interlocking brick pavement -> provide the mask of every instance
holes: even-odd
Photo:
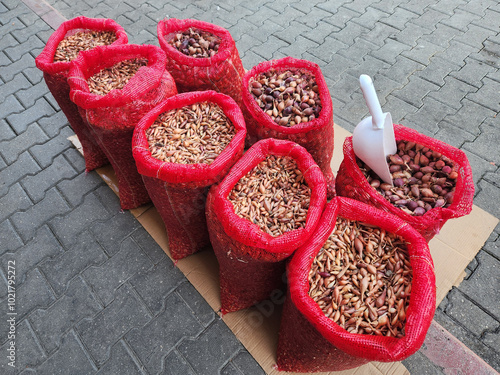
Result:
[[[47,88],[33,61],[62,20],[80,16],[113,18],[126,29],[130,43],[158,44],[155,24],[164,17],[196,18],[220,25],[231,31],[246,70],[267,59],[291,56],[319,63],[333,98],[335,121],[349,131],[368,113],[357,81],[361,73],[372,75],[383,107],[398,122],[464,150],[470,159],[476,186],[475,204],[500,218],[500,99],[500,5],[494,1],[363,1],[233,0],[219,4],[204,0],[179,2],[154,0],[125,1],[113,0],[88,0],[76,2],[65,0],[0,0],[0,296],[0,314],[6,316],[6,261],[17,261],[17,366],[14,370],[6,364],[8,325],[0,323],[0,372],[7,374],[262,374],[262,369],[130,212],[121,212],[118,199],[95,172],[86,173],[83,158],[66,139],[74,133]],[[500,370],[500,315],[497,292],[500,287],[500,224],[466,270],[467,278],[447,295],[436,311],[435,320],[494,369]],[[444,362],[435,361],[424,348],[403,362],[412,374],[442,374],[452,371]]]

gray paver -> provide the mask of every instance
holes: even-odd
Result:
[[[25,132],[16,136],[9,127],[10,133],[7,135],[13,135],[13,137],[9,137],[7,140],[0,142],[0,152],[8,164],[10,164],[18,160],[20,154],[27,150],[36,144],[40,144],[48,141],[48,137],[36,123],[29,125]]]
[[[65,333],[71,329],[76,324],[86,317],[91,317],[103,309],[92,293],[90,288],[81,278],[77,277],[70,284],[65,294],[46,310],[40,309],[31,314],[29,319],[44,348],[48,353],[52,353],[63,344],[61,340]]]
[[[217,320],[196,339],[192,339],[184,340],[179,346],[179,351],[187,360],[197,373],[204,374],[216,374],[234,354],[240,350],[242,346],[231,339],[232,333],[221,320]]]
[[[124,375],[138,375],[143,373],[138,366],[131,355],[130,350],[122,340],[121,340],[111,348],[111,356],[109,360],[103,365],[97,373],[97,375],[113,375],[117,374]]]
[[[126,283],[118,292],[116,298],[103,311],[92,318],[85,319],[76,326],[77,331],[92,357],[99,366],[109,359],[112,346],[129,331],[136,327],[142,327],[150,320],[150,316],[142,303],[138,300],[136,296],[129,286]]]
[[[175,293],[167,297],[165,304],[165,310],[143,327],[139,329],[134,329],[125,336],[127,340],[149,373],[159,373],[162,367],[163,358],[178,342],[187,337],[194,337],[203,331],[203,327],[190,313],[189,308],[183,300]],[[164,334],[168,331],[168,335]]]
[[[127,238],[117,245],[121,248],[115,255],[105,262],[98,266],[91,266],[83,272],[83,276],[87,282],[91,285],[93,290],[103,303],[107,305],[114,299],[116,291],[119,288],[134,275],[139,272],[143,272],[150,269],[152,265],[151,260],[143,253],[138,245],[131,238]]]
[[[48,358],[47,360],[37,367],[37,373],[54,374],[62,374],[64,369],[68,373],[89,374],[94,374],[96,367],[89,358],[85,350],[74,331],[70,331],[62,339],[61,349]],[[26,375],[23,371],[23,375]]]
[[[75,244],[70,247],[70,249],[59,255],[43,262],[39,268],[45,276],[57,296],[59,296],[64,293],[71,280],[91,265],[97,265],[101,264],[108,259],[103,250],[94,238],[88,231],[84,231],[75,238]]]
[[[25,241],[30,239],[35,233],[36,229],[53,218],[58,217],[70,211],[70,208],[66,202],[55,188],[50,188],[42,200],[23,212],[18,212],[13,215],[11,219],[17,231]]]
[[[129,280],[130,283],[141,297],[149,310],[154,316],[158,315],[165,306],[167,296],[176,289],[179,284],[184,281],[183,274],[174,265],[169,259],[165,259],[154,266],[139,273]]]
[[[9,220],[5,220],[0,223],[0,235],[2,240],[0,242],[0,256],[7,252],[12,252],[14,251],[23,245],[23,241],[16,232]]]

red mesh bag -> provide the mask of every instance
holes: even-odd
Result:
[[[127,44],[128,40],[127,36],[123,28],[114,21],[110,19],[94,19],[81,16],[65,22],[52,34],[43,50],[35,61],[37,66],[43,73],[44,79],[52,95],[67,118],[70,125],[73,130],[78,137],[82,146],[87,171],[91,171],[108,163],[106,156],[97,144],[85,123],[82,119],[76,105],[69,98],[70,89],[67,79],[71,62],[61,61],[54,62],[54,58],[56,50],[59,44],[65,37],[70,36],[82,31],[107,31],[114,32],[117,38],[113,45]]]
[[[403,211],[390,203],[369,184],[356,162],[356,157],[352,145],[352,137],[346,138],[343,148],[343,159],[336,177],[336,190],[338,195],[355,199],[369,204],[382,210],[392,213],[410,224],[429,242],[440,230],[447,220],[469,214],[473,206],[474,186],[470,164],[464,152],[436,139],[423,135],[412,129],[395,124],[394,128],[396,140],[412,141],[425,146],[432,150],[437,151],[452,160],[457,168],[458,176],[452,205],[446,208],[442,207],[433,208],[421,216],[413,216]]]
[[[267,139],[258,142],[248,150],[234,166],[221,183],[212,187],[208,195],[206,211],[210,239],[219,263],[220,286],[222,314],[247,308],[270,297],[273,291],[283,288],[282,280],[285,272],[285,260],[301,245],[307,240],[317,225],[326,203],[326,186],[323,174],[308,152],[302,147],[293,142],[273,139]],[[227,198],[230,192],[238,181],[269,155],[290,156],[295,160],[311,191],[310,203],[305,226],[274,237],[264,232],[255,224],[238,216],[235,212],[231,202]]]
[[[68,80],[71,89],[70,97],[79,108],[82,116],[90,128],[102,150],[110,161],[117,176],[120,199],[121,209],[132,209],[151,201],[141,177],[137,170],[132,153],[132,139],[134,128],[143,116],[163,100],[177,93],[174,80],[165,69],[166,54],[158,47],[151,45],[128,45],[100,47],[89,51],[80,53],[79,57],[73,61]],[[102,69],[110,67],[121,61],[135,58],[147,58],[147,66],[142,66],[123,88],[112,90],[106,95],[91,94],[87,80]]]
[[[173,18],[160,21],[157,26],[157,34],[160,46],[167,53],[167,69],[175,79],[179,92],[213,90],[228,95],[241,105],[241,96],[242,78],[245,72],[235,43],[230,33],[222,27],[202,21],[190,19],[181,20]],[[190,29],[191,28],[211,33],[221,39],[218,51],[215,55],[209,58],[198,58],[185,55],[167,42],[176,34]]]
[[[233,99],[228,96],[212,91],[203,91],[180,94],[166,100],[152,110],[140,121],[135,130],[133,140],[133,153],[139,173],[141,174],[152,201],[162,217],[168,235],[169,249],[173,259],[181,259],[210,245],[205,213],[205,205],[209,187],[218,182],[226,175],[231,167],[243,155],[246,132],[244,120],[240,109]],[[213,162],[209,164],[182,164],[161,161],[151,156],[146,132],[157,118],[161,114],[167,111],[202,102],[209,102],[217,104],[235,127],[236,133],[232,140]]]
[[[325,176],[328,187],[329,198],[335,194],[335,184],[330,164],[334,149],[333,106],[329,90],[320,68],[317,64],[306,60],[297,59],[290,57],[263,62],[249,70],[243,78],[243,89],[242,93],[243,105],[243,111],[247,126],[247,147],[261,139],[274,138],[292,141],[306,148],[320,167]],[[319,89],[322,108],[318,117],[311,121],[288,127],[276,124],[269,115],[260,108],[249,89],[250,80],[258,75],[273,69],[277,71],[285,71],[290,69],[306,71],[314,76]]]
[[[279,370],[301,372],[340,371],[360,366],[371,361],[390,362],[403,360],[417,351],[422,345],[435,312],[436,298],[435,278],[433,262],[425,239],[408,224],[397,217],[358,201],[342,197],[337,197],[328,203],[317,229],[306,244],[297,250],[287,266],[288,286],[287,297],[283,310],[277,350],[277,365]],[[350,333],[326,316],[319,306],[309,295],[309,272],[314,259],[335,227],[337,216],[372,224],[402,237],[408,242],[407,247],[413,273],[412,286],[409,305],[406,311],[405,335],[400,338],[363,334]]]

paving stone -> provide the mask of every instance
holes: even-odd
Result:
[[[245,35],[251,35],[257,28],[255,25],[249,22],[244,18],[240,18],[237,23],[231,26],[227,30],[229,31],[237,45],[238,50],[241,55],[242,51],[239,41]],[[282,30],[275,35],[284,40],[284,36],[279,33],[282,33]],[[247,8],[241,8],[245,11],[249,11]]]
[[[74,331],[70,331],[62,338],[61,348],[57,351],[44,362],[37,367],[37,373],[46,374],[94,374],[96,370],[96,367],[88,357],[86,350],[78,338]]]
[[[158,373],[161,369],[163,357],[179,342],[191,337],[195,337],[202,332],[203,328],[197,321],[188,307],[180,297],[175,294],[171,294],[167,299],[165,304],[166,308],[163,312],[143,327],[131,330],[126,336],[127,341],[138,357],[150,373]],[[168,335],[163,334],[168,331]]]
[[[40,168],[36,162],[31,156],[28,152],[23,152],[16,161],[11,164],[2,170],[2,179],[0,183],[0,196],[5,195],[8,191],[10,186],[17,182],[27,175],[36,173],[40,171]]]
[[[175,375],[179,374],[192,375],[196,374],[191,367],[186,361],[176,350],[172,350],[164,359],[163,370],[162,375]]]
[[[7,56],[14,62],[20,59],[24,54],[28,53],[34,49],[34,48],[38,48],[43,49],[45,45],[37,36],[33,35],[23,42],[17,45],[5,48],[4,50]]]
[[[443,369],[435,365],[426,358],[425,355],[420,352],[416,352],[415,354],[406,359],[401,362],[406,368],[410,374],[429,375],[444,375]]]
[[[47,260],[40,264],[39,268],[45,276],[57,296],[62,295],[68,287],[71,280],[90,266],[100,265],[108,259],[103,250],[94,238],[88,231],[84,231],[77,236],[74,243],[70,246],[67,251],[57,256]]]
[[[130,351],[126,344],[121,340],[112,347],[110,359],[100,368],[96,375],[113,375],[117,374],[124,375],[128,375],[143,374],[140,368],[134,360]]]
[[[16,354],[15,369],[8,365],[7,353],[9,353],[10,345],[10,340],[0,347],[1,352],[4,357],[0,363],[0,372],[3,374],[12,374],[17,373],[22,369],[26,367],[35,367],[41,363],[46,358],[44,352],[39,346],[27,321],[23,321],[17,325],[16,329],[15,352]],[[6,338],[8,336],[2,336],[2,338]]]
[[[500,82],[485,77],[483,80],[483,85],[481,88],[480,92],[473,92],[468,94],[467,98],[492,110],[498,113],[500,110],[500,103],[496,95],[500,89]]]
[[[453,63],[460,67],[465,64],[465,59],[471,54],[479,52],[480,48],[475,48],[459,42],[453,40],[450,41],[450,45],[446,50],[442,51],[436,52],[436,56],[440,57]]]
[[[424,65],[403,56],[397,56],[395,63],[382,68],[379,73],[401,84],[405,84],[409,81],[409,77],[424,69],[425,67]]]
[[[347,47],[339,50],[337,53],[349,59],[360,62],[359,71],[362,71],[362,67],[366,60],[370,59],[374,59],[374,57],[370,55],[371,51],[377,50],[379,47],[361,38],[359,38],[354,44]],[[388,64],[378,59],[376,60],[380,63],[380,67]],[[372,67],[375,68],[376,64]]]
[[[493,348],[486,345],[470,332],[465,329],[445,314],[441,309],[437,309],[434,318],[434,320],[445,328],[450,333],[454,336],[491,366],[495,369],[500,369],[500,354]]]
[[[0,96],[0,101],[3,101],[9,96],[21,89],[26,89],[32,86],[32,85],[22,73],[18,73],[13,79],[2,85],[2,90]]]
[[[478,261],[480,265],[469,279],[463,281],[460,285],[458,289],[466,295],[473,301],[486,310],[497,320],[500,320],[500,307],[496,292],[500,287],[500,262],[484,251],[480,251],[477,256]],[[490,287],[484,287],[484,280],[490,280]]]
[[[311,48],[315,48],[319,45],[315,42],[301,36],[298,36],[291,46],[290,45],[280,48],[280,52],[286,55],[293,56],[301,59],[303,53],[308,52]]]
[[[107,253],[111,256],[117,253],[120,248],[120,241],[124,238],[128,237],[134,231],[142,225],[133,217],[133,216],[130,212],[117,213],[110,219],[105,222],[98,221],[91,226],[90,229],[94,236]]]
[[[256,375],[260,374],[265,375],[265,373],[255,359],[246,351],[242,351],[235,356],[232,360],[233,365],[237,368],[244,374],[246,373]]]
[[[260,45],[259,49],[254,48],[253,51],[261,56],[265,59],[269,60],[279,58],[276,51],[278,51],[282,48],[288,46],[289,44],[271,35],[268,40]]]
[[[452,76],[474,87],[479,88],[483,85],[482,81],[484,77],[491,72],[495,72],[495,69],[488,65],[476,60],[472,59],[467,59],[467,64],[458,71],[455,71],[451,73]]]
[[[309,50],[309,53],[319,58],[327,63],[332,62],[332,68],[334,68],[338,57],[338,52],[348,47],[348,45],[338,40],[334,37],[330,36],[326,38],[324,43],[319,47],[313,48]],[[341,55],[340,58],[344,58]],[[339,75],[341,72],[339,70]]]
[[[47,190],[55,185],[59,181],[75,177],[77,173],[63,155],[59,155],[54,159],[53,163],[43,170],[35,175],[31,175],[24,178],[21,183],[25,190],[32,200],[36,203],[43,199]]]
[[[193,368],[196,373],[205,374],[216,374],[220,368],[242,348],[242,346],[222,320],[217,320],[196,339],[187,339],[180,343],[178,347],[179,351]]]
[[[49,139],[47,136],[38,125],[39,124],[34,123],[34,124],[29,125],[27,129],[22,133],[16,136],[13,132],[15,138],[10,139],[6,141],[0,142],[0,152],[5,159],[8,164],[14,163],[18,159],[20,154],[21,154],[36,144],[40,144],[45,142]]]
[[[430,93],[439,89],[439,87],[434,84],[412,75],[409,79],[409,83],[405,85],[402,89],[396,90],[391,94],[415,107],[421,107],[425,100],[424,98]]]
[[[467,29],[463,35],[457,36],[453,39],[462,43],[467,44],[473,47],[480,45],[487,39],[491,36],[491,30],[485,28],[480,25],[478,26],[471,24],[467,25]]]
[[[34,157],[42,168],[45,168],[52,164],[54,158],[69,148],[72,147],[71,143],[67,138],[75,134],[68,125],[59,132],[57,136],[53,137],[47,142],[43,144],[31,147],[30,152]]]
[[[5,24],[12,21],[15,18],[25,13],[29,13],[32,11],[23,4],[16,4],[16,6],[11,9],[7,12],[0,13],[0,24],[4,25]]]
[[[352,45],[358,37],[364,37],[369,30],[365,27],[360,25],[353,22],[349,21],[344,28],[341,33],[335,34],[335,38],[344,43],[348,45]],[[329,23],[330,19],[328,18],[324,20]],[[370,42],[371,40],[366,39]]]
[[[242,373],[230,362],[224,366],[220,372],[220,375],[242,375]]]
[[[453,123],[443,120],[438,123],[439,130],[435,134],[435,138],[436,138],[454,147],[459,148],[463,145],[465,141],[470,141],[474,139],[474,136],[470,133],[463,130],[459,128]]]
[[[439,52],[444,52],[445,48],[422,39],[418,40],[418,44],[412,48],[408,50],[402,51],[402,55],[421,64],[428,65],[431,59]]]
[[[192,284],[188,282],[184,282],[176,289],[177,293],[181,296],[194,313],[196,318],[206,327],[210,325],[218,316],[213,310],[207,302],[195,288]]]
[[[83,276],[87,282],[91,285],[93,290],[106,306],[113,301],[117,289],[118,289],[131,278],[138,273],[150,269],[153,265],[151,261],[142,251],[132,238],[127,238],[119,244],[120,250],[108,260],[99,266],[91,266],[83,272]]]
[[[500,192],[497,185],[491,183],[483,179],[476,186],[476,197],[475,195],[474,203],[497,218],[500,217],[500,207],[497,205],[492,205],[491,202],[496,202],[500,197]]]
[[[490,237],[483,247],[483,250],[489,253],[489,254],[493,256],[500,261],[500,236],[498,233],[497,229],[493,231]],[[500,224],[496,226],[500,226]]]
[[[331,13],[333,14],[324,20],[331,24],[339,29],[344,29],[348,21],[354,18],[359,17],[359,13],[350,9],[344,7],[340,7],[337,11]],[[330,2],[326,2],[320,5],[321,9],[325,9],[325,4],[327,4]]]
[[[58,217],[70,211],[70,208],[63,198],[55,188],[51,188],[47,192],[42,200],[25,211],[15,213],[11,218],[13,224],[20,236],[26,241],[30,239],[35,235],[35,231],[42,225],[53,218]]]
[[[493,9],[493,6],[490,7],[490,9],[486,9],[483,17],[477,20],[473,21],[473,23],[477,24],[484,27],[488,28],[493,31],[497,33],[499,28],[500,28],[500,24],[498,20],[498,9]],[[495,5],[498,6],[497,2]]]
[[[94,190],[99,186],[103,185],[104,182],[97,173],[80,173],[75,177],[71,179],[64,180],[58,183],[57,186],[60,191],[65,198],[73,207],[79,205],[83,200],[85,195]]]
[[[26,26],[17,18],[12,18],[10,21],[0,26],[0,36],[1,34],[0,40],[5,36],[12,32],[12,31],[17,30],[21,28],[24,28]]]
[[[20,285],[24,282],[26,274],[32,269],[38,265],[38,263],[48,258],[51,258],[56,256],[64,251],[56,239],[47,226],[42,226],[37,232],[35,237],[25,245],[18,249],[15,253],[11,252],[6,252],[0,259],[0,263],[5,275],[7,275],[7,265],[9,259],[15,259],[16,263],[16,286]]]
[[[406,119],[411,115],[417,112],[418,108],[417,108],[406,102],[398,98],[391,94],[387,96],[384,111],[391,113],[392,117],[394,123],[402,124],[405,125]]]
[[[98,366],[102,365],[110,358],[111,352],[111,347],[132,329],[142,327],[150,321],[151,317],[144,306],[138,299],[135,294],[129,286],[126,284],[120,288],[114,301],[92,319],[86,319],[79,323],[76,328],[85,346]]]
[[[24,132],[30,124],[45,116],[50,116],[55,113],[54,109],[50,105],[44,98],[41,98],[36,101],[35,105],[34,105],[22,112],[9,115],[6,119],[11,125],[17,134]]]
[[[50,26],[45,23],[42,19],[35,17],[34,23],[29,23],[28,26],[23,26],[25,27],[12,31],[11,33],[20,43],[24,43],[26,41],[31,37],[35,35],[37,36],[42,31],[47,30],[51,30]],[[25,19],[27,17],[24,17],[24,21]]]
[[[62,154],[69,162],[72,166],[79,174],[85,172],[86,168],[85,165],[85,161],[83,156],[80,152],[73,148],[70,148],[65,151]]]
[[[368,6],[365,11],[363,11],[361,15],[352,19],[352,22],[356,23],[366,28],[373,29],[376,25],[383,17],[387,16],[387,13],[375,8]],[[346,3],[346,7],[352,4],[353,3],[347,4]]]
[[[392,39],[387,39],[384,45],[379,49],[370,53],[373,56],[377,58],[390,64],[394,63],[398,55],[403,54],[411,49],[411,47],[396,40]]]
[[[428,95],[438,101],[442,102],[453,108],[458,109],[462,108],[461,100],[468,95],[477,91],[477,88],[474,87],[452,77],[446,77],[444,86],[430,93]]]
[[[415,13],[419,13],[420,15],[410,21],[411,24],[415,24],[419,26],[428,28],[433,29],[444,19],[449,18],[449,15],[445,14],[444,13],[427,6],[427,8],[421,1],[418,3],[410,3],[402,4],[401,6]],[[431,0],[428,0],[429,5],[435,2]]]
[[[20,184],[15,184],[10,187],[8,193],[4,196],[0,198],[0,221],[4,220],[11,215],[19,210],[27,209],[32,203],[26,193],[22,188]]]
[[[13,131],[9,125],[4,119],[0,119],[0,145],[1,147],[0,152],[4,152],[3,151],[10,143],[16,136],[15,132]],[[8,142],[5,141],[10,141]]]
[[[5,220],[0,223],[0,257],[7,252],[13,252],[22,246],[23,246],[23,241],[16,232],[14,228],[9,220]]]
[[[167,256],[163,250],[145,229],[140,227],[132,235],[132,237],[148,256],[152,260],[155,265],[167,257]]]
[[[111,215],[122,214],[126,212],[121,209],[119,197],[115,193],[107,184],[103,184],[96,189],[93,194],[95,194],[103,205],[108,211]],[[95,171],[90,173],[96,173]]]
[[[464,144],[464,148],[480,156],[486,160],[493,162],[497,165],[500,165],[500,156],[498,152],[498,147],[500,140],[500,135],[498,131],[500,121],[497,116],[496,118],[488,118],[484,123],[480,125],[481,133],[473,142],[467,142]]]
[[[485,331],[496,331],[500,326],[500,322],[493,318],[471,301],[462,293],[458,289],[454,288],[448,294],[448,303],[444,311],[449,316],[464,326],[469,331],[479,337]]]
[[[185,279],[184,275],[179,270],[169,259],[165,259],[149,269],[140,272],[133,276],[129,281],[136,291],[141,297],[149,310],[155,316],[159,314],[164,309],[167,298],[167,296],[179,286]]]
[[[480,125],[489,119],[493,118],[496,113],[489,109],[465,98],[461,102],[462,106],[456,113],[446,117],[446,120],[453,124],[454,126],[477,136],[481,134],[481,130]]]
[[[36,309],[39,308],[46,308],[55,301],[54,295],[45,279],[38,269],[34,269],[26,274],[26,279],[16,290],[16,299],[15,312],[17,312],[16,321],[21,321],[26,316]],[[3,298],[0,303],[7,305],[7,301]],[[17,267],[17,261],[16,263],[16,269]]]
[[[411,113],[404,117],[406,120],[411,123],[411,127],[429,136],[434,136],[440,130],[439,125],[442,119],[449,115],[456,113],[456,110],[444,104],[435,101],[428,97],[423,100],[423,104],[415,113]]]
[[[45,310],[40,309],[32,313],[29,319],[43,346],[48,353],[52,353],[57,349],[61,347],[61,339],[67,331],[77,324],[83,319],[88,317],[92,317],[102,310],[102,307],[92,293],[91,289],[79,276],[72,280],[63,296],[58,299],[55,303]]]
[[[2,113],[5,119],[10,115],[24,111],[24,109],[17,99],[13,96],[9,96],[2,102],[0,102],[0,113]],[[9,121],[9,123],[13,129],[12,122]]]
[[[84,199],[83,203],[70,211],[67,215],[56,217],[49,221],[50,226],[63,245],[68,246],[73,243],[76,236],[95,221],[105,219],[110,216],[106,209],[104,208],[95,195],[89,194]]]
[[[28,108],[34,105],[36,101],[46,95],[50,92],[41,75],[40,76],[40,80],[35,84],[31,86],[25,90],[19,90],[16,92],[16,96],[24,107]]]

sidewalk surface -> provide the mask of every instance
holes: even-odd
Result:
[[[120,211],[119,200],[95,172],[85,174],[83,158],[67,139],[73,133],[33,61],[62,20],[79,16],[112,18],[125,28],[131,43],[157,44],[156,23],[164,17],[201,19],[225,27],[232,33],[246,70],[265,60],[291,56],[319,63],[333,97],[335,122],[350,131],[368,113],[357,82],[361,73],[372,75],[384,110],[392,113],[394,121],[444,141],[465,151],[472,166],[476,186],[475,205],[500,218],[500,3],[494,0],[386,1],[264,0],[196,1],[140,0],[47,0],[0,0],[0,274],[0,374],[49,374],[264,374],[258,364],[130,213]],[[466,270],[466,279],[449,293],[436,310],[435,323],[443,328],[446,343],[459,339],[455,357],[437,358],[426,346],[403,363],[412,374],[486,374],[500,371],[500,232],[499,225]],[[9,261],[16,261],[16,369],[8,367],[7,278]],[[469,358],[480,367],[457,365],[457,358]]]

